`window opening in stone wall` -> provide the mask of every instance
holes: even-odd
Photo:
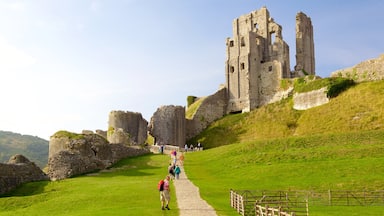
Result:
[[[229,47],[233,47],[234,46],[234,42],[235,41],[231,40],[229,45],[231,46]]]
[[[244,37],[241,37],[241,46],[245,46],[245,42]]]
[[[243,63],[241,63],[241,68],[242,70],[245,69],[245,64]]]
[[[255,23],[254,25],[254,29],[257,30],[258,30],[258,23]]]
[[[273,43],[274,45],[276,37],[276,33],[275,32],[271,32],[270,34],[271,40],[270,39],[272,45]]]
[[[272,69],[272,66],[269,66],[268,70],[271,71],[272,71],[273,67]]]
[[[236,70],[235,69],[232,65],[230,68],[230,72],[232,73]]]

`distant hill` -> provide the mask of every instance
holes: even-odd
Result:
[[[8,162],[10,157],[16,154],[22,154],[41,168],[43,168],[47,165],[48,157],[49,141],[43,139],[36,136],[23,135],[16,133],[4,131],[0,131],[0,162],[3,163]]]

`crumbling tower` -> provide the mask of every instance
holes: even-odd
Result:
[[[281,77],[290,77],[289,46],[283,41],[282,34],[282,27],[271,18],[266,6],[257,11],[254,11],[249,14],[241,16],[233,21],[233,38],[227,38],[226,45],[226,85],[228,93],[228,104],[227,113],[238,112],[246,112],[267,103],[277,90],[280,84]]]
[[[315,69],[313,31],[311,20],[302,12],[298,13],[296,17],[296,36],[297,50],[295,71],[291,72],[290,68],[289,47],[282,37],[282,27],[271,18],[269,12],[265,6],[260,9],[249,14],[243,15],[233,21],[233,38],[227,38],[226,43],[226,60],[225,65],[226,85],[228,101],[227,113],[242,112],[248,112],[263,105],[276,101],[275,97],[280,90],[280,81],[284,78],[290,78],[312,74],[315,74]]]
[[[314,45],[313,28],[312,24],[311,19],[301,12],[296,15],[296,61],[295,72],[299,75],[315,75],[315,60]]]

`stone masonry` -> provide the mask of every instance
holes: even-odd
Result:
[[[58,180],[107,168],[124,158],[149,153],[148,149],[132,146],[132,147],[121,144],[110,144],[106,139],[99,135],[95,134],[77,134],[60,131],[51,136],[49,147],[48,170],[48,174],[51,180]]]
[[[216,92],[216,93],[205,98],[201,98],[200,100],[204,100],[200,106],[196,111],[192,118],[186,120],[186,138],[188,139],[192,138],[197,135],[201,132],[210,124],[216,120],[224,116],[225,115],[227,106],[226,89],[222,88]]]
[[[279,90],[281,78],[290,78],[301,75],[290,71],[289,48],[282,36],[282,27],[271,18],[269,12],[265,6],[258,11],[254,11],[249,14],[243,15],[233,21],[233,38],[227,38],[226,43],[226,59],[225,66],[226,84],[228,99],[227,113],[242,112],[248,112],[260,106],[270,103],[270,100]],[[308,70],[311,74],[315,74],[314,67],[314,48],[312,24],[310,20],[304,13],[300,12],[297,16],[296,29],[296,36],[298,44],[298,53],[296,57],[297,63],[296,68],[301,71]]]
[[[295,70],[296,76],[315,75],[315,58],[314,43],[313,28],[312,24],[311,19],[301,12],[296,15],[296,63]]]
[[[48,176],[34,163],[29,161],[27,158],[22,155],[13,155],[10,159],[6,164],[0,162],[0,194],[3,194],[12,190],[24,183],[35,181],[40,181],[49,180]]]
[[[352,67],[332,72],[331,77],[342,77],[350,79],[352,79],[356,82],[372,81],[383,80],[384,78],[384,53],[377,58],[364,61]]]
[[[144,144],[147,138],[147,130],[148,122],[142,117],[141,113],[133,112],[115,111],[111,111],[109,115],[109,125],[108,129],[107,138],[110,143],[119,143],[127,145],[131,145]]]
[[[183,147],[186,141],[186,129],[185,108],[181,106],[168,105],[170,106],[161,106],[153,115],[150,122],[149,128],[149,132],[155,139],[155,143],[162,145],[171,145],[176,146]]]

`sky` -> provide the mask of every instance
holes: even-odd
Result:
[[[295,64],[295,15],[301,11],[311,18],[314,30],[316,74],[322,77],[329,77],[332,71],[352,66],[368,59],[376,58],[384,52],[383,36],[384,32],[384,1],[380,0],[240,0],[64,0],[0,0],[0,130],[41,137],[48,140],[51,135],[60,130],[64,130],[79,133],[83,130],[108,130],[108,114],[114,110],[138,112],[148,121],[160,106],[167,105],[185,106],[187,96],[191,95],[199,97],[214,94],[225,81],[225,39],[232,36],[232,21],[240,16],[266,6],[274,20],[283,27],[283,39],[290,45],[291,70]]]

